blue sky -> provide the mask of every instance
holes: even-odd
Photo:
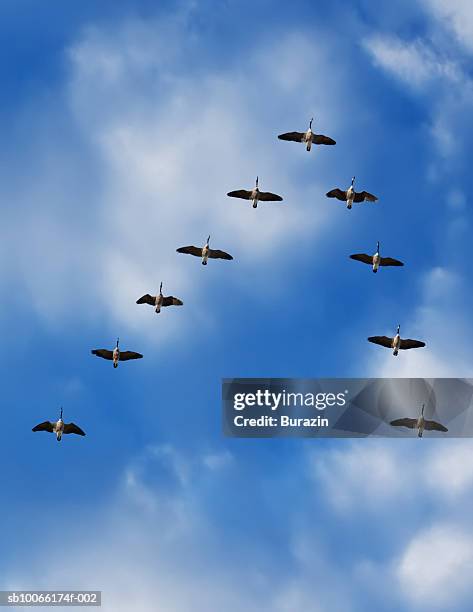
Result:
[[[232,440],[221,435],[220,381],[222,377],[471,376],[472,356],[469,182],[471,177],[473,9],[464,1],[380,2],[292,2],[283,7],[273,2],[168,2],[83,2],[72,7],[53,0],[47,3],[4,1],[0,8],[0,125],[4,143],[0,153],[0,286],[4,297],[0,319],[5,427],[0,448],[4,488],[1,516],[0,588],[92,588],[104,591],[104,610],[249,611],[471,610],[473,451],[468,441],[442,440]],[[88,433],[86,439],[68,437],[59,446],[51,436],[30,433],[36,422],[57,417],[59,407]],[[366,340],[367,335],[392,334],[399,322],[405,335],[426,340],[427,348],[394,357]],[[336,139],[338,145],[305,152],[304,147],[276,140],[277,133],[304,129],[313,115],[316,129]],[[226,191],[251,186],[258,173],[263,188],[283,194],[285,204],[252,209],[246,202],[226,198]],[[358,186],[379,195],[379,202],[350,210],[323,195],[332,187],[346,187],[355,174]],[[202,243],[210,232],[214,246],[234,254],[234,262],[212,262],[206,267],[174,251],[180,245]],[[404,269],[383,270],[376,275],[347,257],[352,252],[372,252],[379,239],[384,253],[407,262]],[[119,335],[123,348],[143,352],[144,359],[117,368],[90,355],[91,348],[112,346]],[[158,315],[134,302],[142,293],[155,293],[162,279],[165,292],[183,298],[184,306]]]

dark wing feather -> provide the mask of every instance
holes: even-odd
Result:
[[[417,423],[417,419],[409,418],[402,418],[391,421],[390,424],[393,426],[402,426],[410,428],[415,428],[415,427]]]
[[[221,250],[215,249],[209,249],[208,256],[210,258],[214,259],[218,259],[233,260],[233,257],[229,254]]]
[[[445,426],[437,422],[429,420],[425,420],[424,424],[424,428],[427,430],[432,430],[444,432],[447,432],[448,430]]]
[[[147,294],[143,296],[136,301],[137,304],[148,304],[154,306],[155,304],[155,297],[152,296],[148,294]]]
[[[45,431],[52,432],[54,431],[53,427],[53,423],[49,422],[50,421],[46,421],[44,422],[39,424],[32,428],[33,433],[34,432],[39,431]]]
[[[91,353],[97,356],[108,360],[112,360],[113,358],[113,352],[109,350],[105,349],[96,349],[91,351]]]
[[[369,201],[373,202],[377,201],[378,198],[372,194],[368,192],[364,191],[360,192],[355,192],[354,198],[354,202],[358,202]]]
[[[186,247],[181,247],[177,249],[177,252],[179,253],[192,254],[190,255],[201,257],[202,255],[202,248],[198,248],[194,246],[184,246]]]
[[[337,199],[342,201],[346,201],[346,191],[342,191],[341,189],[337,188],[336,188],[326,193],[326,196],[330,198],[337,198]]]
[[[361,253],[363,254],[354,254],[350,255],[350,258],[354,260],[360,261],[364,263],[372,265],[373,261],[373,257],[367,254]]]
[[[335,145],[336,141],[331,138],[324,135],[314,134],[312,136],[312,141],[314,144]]]
[[[123,351],[125,352],[120,352],[120,361],[124,361],[136,359],[139,359],[143,357],[143,355],[139,353],[131,351]]]
[[[259,192],[258,200],[263,201],[282,201],[283,199],[282,197],[276,194],[274,194],[270,192]]]
[[[390,257],[381,257],[380,260],[380,265],[383,266],[404,266],[404,263],[400,261]]]
[[[418,348],[425,347],[425,343],[421,341],[409,339],[401,339],[399,348],[403,350],[415,348]]]
[[[305,135],[305,133],[295,132],[287,132],[289,133],[285,133],[278,135],[278,139],[284,140],[287,141],[302,142],[302,140]]]
[[[162,305],[165,306],[170,306],[172,305],[179,306],[183,305],[183,302],[179,299],[172,296],[166,296],[168,297],[164,297]]]
[[[249,200],[251,196],[252,192],[250,191],[245,190],[241,189],[242,190],[238,190],[232,191],[227,193],[227,196]]]
[[[393,338],[391,338],[384,336],[374,336],[372,337],[368,337],[368,341],[385,347],[390,348],[392,347]]]
[[[75,434],[79,435],[84,436],[86,435],[84,431],[79,427],[73,423],[67,423],[69,424],[64,424],[64,428],[63,433],[66,434]]]

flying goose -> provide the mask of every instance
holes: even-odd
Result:
[[[400,261],[393,258],[380,256],[380,244],[378,240],[377,245],[377,250],[374,255],[370,255],[362,253],[360,254],[353,254],[349,257],[354,260],[360,261],[367,264],[372,265],[372,269],[375,274],[380,266],[403,266],[404,264]]]
[[[229,254],[223,251],[216,249],[210,249],[209,246],[210,239],[210,235],[209,235],[206,243],[203,248],[199,248],[194,246],[187,246],[178,248],[176,252],[181,253],[190,254],[194,256],[201,257],[203,265],[207,265],[208,259],[218,259],[233,260],[233,257]]]
[[[426,420],[424,416],[424,409],[425,405],[423,403],[421,414],[418,418],[404,418],[396,419],[390,422],[390,425],[397,427],[406,427],[418,430],[418,437],[422,437],[424,430],[432,430],[444,432],[447,432],[448,430],[445,426],[435,421],[431,420]]]
[[[178,306],[183,305],[183,302],[179,299],[172,296],[164,296],[162,292],[162,287],[163,283],[161,281],[160,285],[159,292],[156,296],[152,296],[149,294],[144,295],[135,302],[138,304],[148,304],[155,307],[155,313],[160,313],[162,307],[171,306],[171,305]]]
[[[400,325],[398,325],[397,332],[394,338],[392,338],[385,336],[378,336],[368,337],[368,341],[379,345],[384,347],[393,349],[393,355],[397,357],[399,350],[406,350],[408,349],[424,347],[425,343],[421,341],[417,340],[407,339],[401,339],[400,334]]]
[[[348,209],[351,209],[354,202],[357,203],[366,201],[375,202],[379,199],[372,194],[366,191],[358,192],[355,191],[354,188],[355,177],[353,177],[351,183],[350,187],[345,191],[338,188],[333,189],[325,194],[330,198],[335,198],[346,203]]]
[[[139,353],[131,351],[120,351],[119,346],[119,338],[117,338],[116,346],[113,351],[106,349],[95,349],[90,352],[95,355],[104,359],[113,361],[113,367],[117,368],[119,363],[117,362],[143,358],[143,355]]]
[[[312,132],[312,127],[313,117],[309,123],[309,129],[305,132],[292,132],[284,133],[277,136],[281,140],[298,142],[306,144],[306,150],[309,151],[311,150],[312,143],[319,145],[323,144],[326,145],[335,145],[336,141],[329,137],[322,135],[316,134]]]
[[[259,190],[258,181],[260,180],[256,176],[256,183],[255,187],[251,190],[244,190],[244,189],[232,191],[226,194],[231,197],[239,198],[252,201],[253,208],[257,208],[258,201],[281,201],[284,199],[282,197],[276,194],[269,192],[263,192]]]
[[[83,430],[73,423],[64,423],[63,418],[63,408],[61,407],[59,420],[55,422],[46,421],[35,426],[32,429],[33,432],[40,431],[47,431],[56,434],[57,441],[61,441],[62,435],[65,434],[75,434],[83,436],[87,435]]]

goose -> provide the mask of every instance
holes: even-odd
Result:
[[[103,349],[95,349],[91,351],[92,354],[107,360],[112,360],[114,369],[118,367],[118,362],[143,358],[143,355],[139,353],[131,351],[120,351],[119,346],[119,338],[117,338],[116,346],[113,350]]]
[[[425,406],[423,403],[422,407],[421,414],[418,418],[404,418],[396,419],[390,422],[390,425],[396,427],[406,427],[419,430],[418,431],[417,435],[420,439],[423,435],[424,430],[432,430],[444,432],[447,432],[448,430],[445,426],[435,421],[431,420],[426,420],[424,416],[424,410]]]
[[[367,264],[372,265],[372,269],[375,274],[380,266],[405,266],[402,262],[393,258],[380,256],[380,244],[378,240],[377,245],[377,249],[375,255],[370,255],[362,253],[360,254],[353,254],[349,257],[354,260],[360,261]]]
[[[366,191],[358,192],[354,190],[355,177],[352,177],[351,185],[346,191],[336,188],[326,193],[326,196],[330,198],[335,198],[341,201],[346,201],[347,209],[351,209],[354,202],[357,203],[366,201],[375,202],[379,199],[376,196]]]
[[[393,355],[397,357],[399,350],[406,350],[408,349],[425,347],[425,343],[421,341],[417,340],[407,339],[401,339],[400,334],[400,325],[398,325],[397,331],[396,335],[392,338],[385,336],[378,336],[368,337],[368,341],[379,345],[384,347],[393,349]]]
[[[278,139],[303,143],[306,144],[306,150],[310,151],[313,143],[319,145],[323,144],[326,145],[335,145],[336,141],[329,137],[322,135],[316,134],[312,132],[312,128],[313,118],[310,119],[308,131],[304,132],[291,132],[285,133],[278,135]]]
[[[59,420],[55,422],[46,421],[39,424],[32,428],[32,432],[41,431],[47,431],[56,434],[57,442],[61,441],[63,434],[75,434],[83,436],[87,435],[83,430],[73,423],[65,423],[63,419],[63,408],[61,407]]]
[[[284,199],[282,197],[276,194],[269,192],[263,192],[259,190],[259,179],[257,175],[255,187],[251,190],[244,190],[244,189],[232,191],[226,194],[228,195],[226,196],[244,199],[252,201],[252,207],[257,209],[258,201],[281,201]]]
[[[152,296],[149,294],[144,295],[135,302],[138,304],[148,304],[155,307],[155,313],[160,313],[162,307],[171,306],[171,305],[178,306],[182,306],[183,302],[179,299],[172,296],[164,296],[162,292],[162,287],[163,283],[161,281],[160,285],[159,292],[156,296]]]
[[[229,254],[223,251],[216,249],[210,249],[209,245],[210,239],[210,234],[204,247],[200,248],[193,246],[187,246],[178,248],[177,251],[179,253],[190,254],[202,258],[202,265],[207,265],[208,259],[216,259],[233,260],[233,257]]]

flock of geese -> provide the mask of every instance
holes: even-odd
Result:
[[[345,190],[336,187],[325,194],[329,198],[334,198],[345,203],[347,209],[351,209],[354,203],[375,202],[379,199],[365,190],[357,192],[354,187],[356,177],[352,177],[350,186]],[[278,135],[279,140],[303,143],[309,152],[313,145],[335,145],[336,141],[329,137],[312,131],[313,117],[306,132],[289,132]],[[209,259],[233,260],[233,256],[223,250],[210,248],[210,234],[202,247],[190,245],[178,248],[176,252],[201,258],[202,265],[207,265]],[[228,192],[227,196],[250,201],[253,208],[257,208],[259,202],[279,202],[284,199],[278,194],[259,190],[259,178],[257,175],[255,185],[251,190],[241,189]],[[369,342],[391,349],[395,357],[400,350],[424,347],[423,341],[400,338],[400,325],[398,325],[396,334],[392,337],[382,336],[373,336],[368,338]],[[73,423],[63,423],[63,409],[61,408],[59,420],[54,422],[46,421],[34,427],[32,431],[47,431],[55,434],[59,442],[64,434],[85,435],[84,431]],[[93,355],[112,362],[115,369],[120,362],[143,358],[141,353],[129,350],[121,351],[117,337],[116,346],[112,350],[104,348],[91,350]],[[380,243],[377,241],[377,249],[373,255],[362,253],[349,255],[351,259],[370,265],[375,274],[380,267],[399,266],[405,265],[400,261],[390,257],[381,257],[380,252]],[[162,281],[157,295],[145,294],[136,301],[137,304],[147,304],[153,307],[157,314],[163,307],[183,305],[183,301],[173,296],[165,296],[162,291]],[[442,425],[423,419],[424,407],[422,407],[422,414],[418,419],[405,418],[392,421],[390,425],[416,428],[420,437],[425,429],[447,430]]]

